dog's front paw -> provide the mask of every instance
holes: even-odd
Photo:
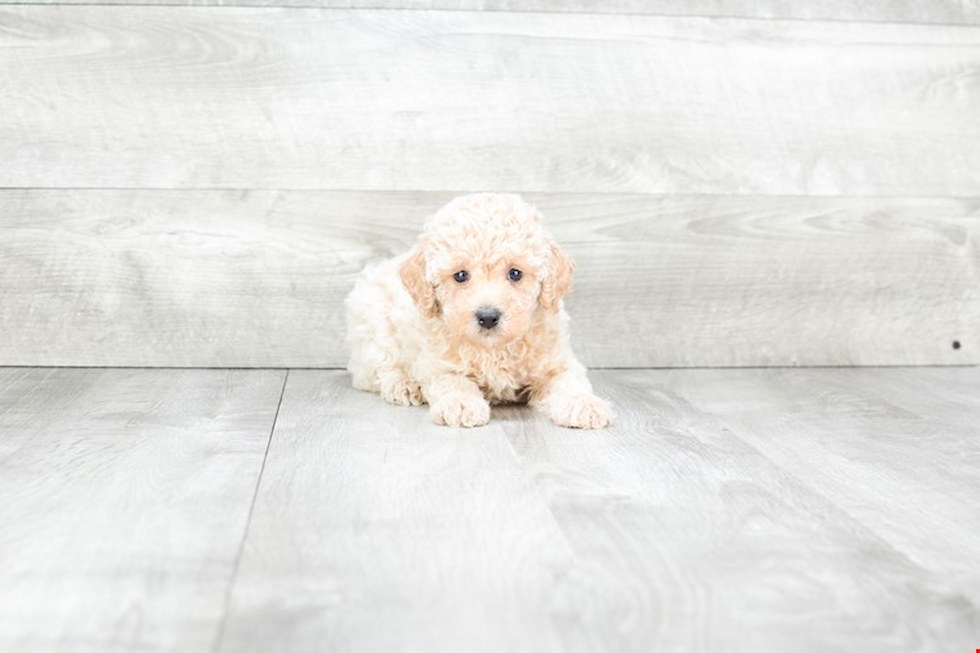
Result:
[[[385,401],[392,404],[404,406],[415,406],[423,404],[425,400],[419,384],[405,376],[392,374],[386,377],[382,378],[380,385],[380,394]]]
[[[483,397],[465,396],[451,396],[442,398],[431,406],[431,415],[436,423],[452,427],[472,427],[485,425],[489,422],[490,414],[490,405]]]
[[[606,401],[592,395],[581,395],[566,398],[553,402],[549,413],[552,420],[560,426],[585,429],[596,429],[603,428],[611,424],[614,416],[610,406]]]

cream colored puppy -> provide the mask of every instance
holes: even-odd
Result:
[[[348,366],[355,388],[377,392],[389,403],[404,405],[428,404],[435,422],[456,427],[480,426],[489,422],[491,404],[526,401],[562,426],[600,429],[612,421],[610,405],[595,396],[585,370],[568,345],[567,318],[561,299],[572,283],[573,264],[541,227],[539,212],[516,195],[478,194],[457,198],[429,218],[413,251],[365,269],[347,300],[348,340],[352,355]]]

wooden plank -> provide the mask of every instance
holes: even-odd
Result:
[[[960,0],[876,0],[859,3],[839,0],[817,3],[809,3],[796,0],[688,0],[680,4],[674,0],[103,0],[100,4],[141,5],[241,6],[309,7],[340,9],[373,9],[585,13],[607,13],[736,18],[927,23],[971,25],[980,24],[980,5]],[[3,0],[0,4],[91,4],[91,0]]]
[[[596,191],[664,193],[980,196],[980,121],[976,120],[980,78],[963,72],[980,65],[980,28],[931,25],[766,21],[640,16],[489,12],[143,7],[10,5],[0,13],[0,83],[0,187],[303,188],[395,190],[507,189],[546,192]]]
[[[589,366],[699,366],[979,364],[980,352],[975,326],[980,322],[980,201],[968,199],[797,198],[553,194],[527,194],[543,212],[550,230],[580,264],[575,288],[568,299],[574,347]],[[18,365],[216,366],[221,367],[335,367],[344,365],[342,300],[365,263],[409,249],[425,217],[453,196],[449,193],[254,191],[0,190],[0,364]]]
[[[676,378],[698,379],[697,372],[618,371],[593,374],[599,392],[611,397],[621,414],[614,428],[602,433],[559,429],[522,407],[496,409],[489,427],[463,432],[429,425],[425,409],[386,406],[375,396],[352,391],[345,373],[323,371],[291,372],[236,580],[220,651],[613,651],[629,653],[656,650],[711,651],[961,651],[971,646],[980,625],[980,611],[949,574],[923,568],[825,497],[784,470],[733,434],[724,415],[705,413],[672,389]],[[715,372],[735,383],[745,370]],[[793,405],[781,404],[772,410],[796,414]],[[962,494],[949,499],[965,508],[964,501]]]
[[[568,552],[542,500],[534,493],[499,425],[469,431],[440,428],[430,423],[426,408],[411,410],[385,405],[378,396],[353,390],[346,372],[291,371],[252,519],[219,651],[499,651],[503,650],[560,651],[558,632],[546,622],[547,602],[541,592],[560,573]]]
[[[579,437],[532,418],[520,407],[499,412],[511,441],[548,498],[552,511],[575,552],[593,561],[606,580],[592,585],[591,615],[568,621],[570,650],[800,651],[954,651],[972,647],[980,620],[975,594],[976,568],[964,577],[961,572],[980,552],[980,523],[975,519],[956,528],[956,537],[972,534],[972,555],[946,567],[931,564],[947,553],[950,522],[919,535],[923,545],[913,556],[900,533],[875,528],[895,503],[906,501],[906,513],[945,510],[976,514],[976,462],[971,456],[945,455],[927,466],[940,475],[947,470],[957,491],[950,496],[920,495],[918,480],[888,482],[878,474],[865,474],[859,482],[865,490],[852,499],[795,476],[801,468],[820,466],[826,476],[834,475],[835,464],[821,456],[803,460],[839,433],[836,404],[809,401],[764,387],[762,393],[742,392],[756,376],[793,376],[803,385],[848,385],[851,373],[863,376],[865,385],[890,393],[921,372],[926,376],[916,389],[935,402],[958,380],[976,389],[977,370],[809,370],[775,371],[746,370],[600,371],[591,374],[596,387],[620,410],[619,420],[607,437]],[[862,430],[852,433],[852,446],[884,467],[917,464],[934,449],[955,451],[963,434],[930,432],[932,442],[917,453],[887,447],[899,409],[867,411]],[[765,413],[784,428],[763,427],[785,450],[799,453],[800,467],[762,456],[740,420],[747,405],[763,425]],[[594,625],[613,619],[621,628],[604,638]],[[980,404],[975,394],[968,410],[976,417]],[[918,518],[905,529],[926,526]],[[941,414],[954,420],[959,408]]]
[[[275,371],[0,369],[0,564],[0,650],[41,652],[174,651],[210,651],[223,613],[225,600],[285,375]]]
[[[669,378],[670,387],[697,408],[711,414],[724,416],[725,423],[734,433],[852,515],[921,566],[948,579],[951,588],[970,597],[980,583],[980,504],[980,442],[977,437],[977,421],[980,416],[980,368],[944,368],[940,369],[851,369],[812,371],[754,370],[735,376],[709,371]]]

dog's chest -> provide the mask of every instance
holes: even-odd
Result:
[[[531,382],[532,375],[530,369],[519,361],[501,360],[488,356],[479,356],[464,360],[464,373],[479,386],[487,399],[492,403],[506,403],[527,401],[527,389]]]

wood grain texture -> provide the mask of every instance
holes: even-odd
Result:
[[[980,412],[980,368],[897,370],[884,375],[880,371],[853,369],[825,375],[783,370],[754,370],[735,376],[712,371],[667,378],[666,383],[699,410],[722,417],[732,432],[855,517],[921,566],[950,579],[950,587],[970,597],[980,582],[980,541],[980,504],[980,442],[977,425]],[[792,411],[775,408],[793,406]]]
[[[838,501],[840,493],[826,494],[821,484],[800,482],[795,465],[786,467],[761,453],[738,426],[741,407],[749,405],[784,421],[785,429],[765,429],[803,459],[841,426],[833,420],[840,407],[833,402],[798,401],[766,386],[731,399],[730,387],[745,387],[744,379],[771,373],[757,370],[593,371],[593,381],[621,413],[609,437],[583,438],[544,423],[518,408],[501,411],[509,437],[548,498],[553,513],[573,548],[593,560],[604,581],[606,609],[581,620],[568,635],[569,650],[839,651],[950,650],[968,649],[980,623],[980,610],[958,569],[925,566],[903,546],[872,526],[898,502],[905,501],[909,511],[929,512],[944,502],[968,512],[974,509],[970,481],[952,498],[918,494],[919,482],[879,483],[881,476],[865,476],[862,499]],[[893,469],[896,477],[915,460],[898,449],[884,450],[895,412],[854,404],[849,415],[861,418],[863,428],[852,431],[850,458],[875,458],[879,469]],[[927,370],[928,379],[915,387],[926,399],[939,400],[947,386],[966,379],[975,387],[980,378],[974,370]],[[782,371],[812,385],[849,386],[851,370]],[[865,386],[903,391],[903,375],[914,376],[914,369],[898,372],[880,369],[862,371]],[[962,534],[945,525],[931,532],[931,546],[918,551],[939,558]],[[975,474],[969,457],[945,461],[952,476]],[[962,441],[959,433],[937,433],[933,446],[953,450]],[[958,406],[974,416],[980,415],[980,395],[961,396]],[[590,626],[614,620],[622,627],[605,640]],[[706,411],[692,396],[712,399],[717,410]],[[805,433],[790,427],[796,421],[815,424]],[[945,410],[935,417],[956,419],[958,410]],[[980,553],[975,529],[972,556]],[[705,389],[700,383],[707,378],[715,381]],[[964,524],[963,534],[978,525]]]
[[[591,366],[702,366],[980,364],[980,202],[973,200],[717,197],[563,194],[526,194],[545,214],[547,226],[579,264],[576,286],[568,300],[575,351]],[[365,263],[408,250],[425,218],[453,194],[284,191],[4,191],[0,192],[0,363],[18,365],[212,366],[223,367],[336,367],[345,364],[342,300]]]
[[[225,600],[284,379],[284,372],[251,371],[0,369],[0,626],[0,650],[13,652],[208,651],[216,638]]]
[[[915,495],[919,482],[878,484],[880,476],[867,477],[861,512],[854,514],[743,441],[725,412],[700,410],[685,393],[703,377],[699,371],[608,371],[593,374],[599,392],[612,398],[620,413],[616,426],[602,433],[559,429],[521,407],[496,409],[489,427],[460,432],[428,424],[425,408],[386,407],[376,396],[352,391],[345,373],[303,370],[290,373],[219,651],[612,651],[629,653],[656,650],[711,651],[961,651],[969,648],[980,626],[980,610],[954,569],[923,564],[861,521],[888,511],[895,500],[917,501],[921,512],[933,509],[937,497]],[[783,430],[784,441],[804,452],[835,430],[835,403],[810,402],[801,410],[764,386],[752,400],[781,415],[810,419],[814,427],[799,442],[799,430]],[[909,461],[899,449],[881,450],[878,440],[889,433],[890,415],[853,406],[864,427],[853,433],[851,459],[881,451],[880,467],[902,470]],[[961,528],[933,530],[929,552],[941,557],[948,533],[973,531],[974,555],[980,554],[980,531],[972,521]],[[933,399],[966,373],[938,370],[917,390]],[[811,383],[847,384],[847,372],[826,369],[794,372]],[[974,503],[972,485],[941,499],[969,511]],[[945,458],[953,475],[973,473],[975,460]],[[868,382],[888,386],[893,370],[867,371]],[[749,371],[727,370],[710,373],[736,385]],[[936,446],[954,449],[961,435],[936,433]],[[728,388],[721,382],[705,393],[723,402]],[[958,396],[977,415],[979,394]]]
[[[142,5],[243,6],[277,6],[352,9],[434,10],[646,14],[650,15],[810,20],[929,23],[975,25],[980,23],[980,5],[974,0],[877,0],[858,3],[848,0],[834,0],[817,3],[794,0],[641,0],[101,0],[99,4]],[[1,0],[0,4],[92,4],[91,0]]]
[[[518,459],[498,425],[465,432],[432,426],[426,410],[400,410],[384,405],[377,396],[352,390],[347,373],[291,370],[235,586],[220,651],[446,651],[557,650],[560,635],[548,626],[549,607],[543,592],[560,576],[569,553],[545,505],[521,471]]]
[[[399,190],[493,190],[743,194],[980,196],[980,78],[969,72],[980,65],[980,28],[930,25],[772,21],[554,13],[146,7],[8,5],[0,13],[0,161],[0,187],[299,188]]]
[[[975,560],[980,556],[976,424],[980,409],[980,368],[879,369],[598,371],[592,380],[620,411],[615,427],[599,433],[560,429],[522,407],[495,408],[489,427],[460,432],[431,425],[423,408],[396,408],[352,389],[344,372],[291,371],[236,574],[231,572],[284,377],[274,371],[0,369],[0,651],[424,651],[644,652],[652,650],[939,653],[968,650],[980,629]]]

